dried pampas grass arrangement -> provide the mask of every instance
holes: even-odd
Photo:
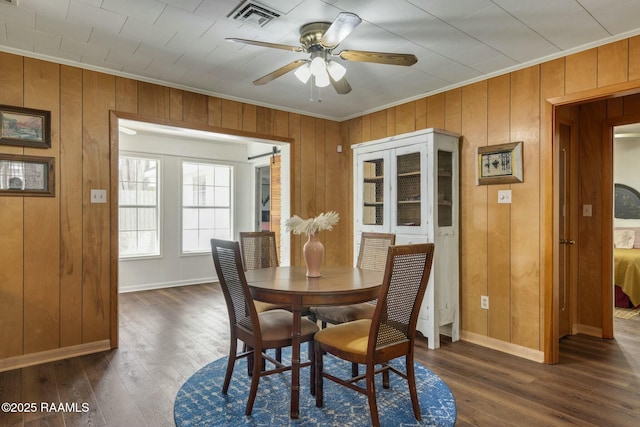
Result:
[[[304,234],[311,235],[324,230],[332,230],[333,226],[339,221],[339,214],[333,211],[328,211],[330,212],[322,213],[315,218],[303,219],[296,215],[284,222],[285,230],[293,232],[295,234]]]

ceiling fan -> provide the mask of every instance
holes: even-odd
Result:
[[[338,53],[332,52],[362,21],[360,17],[353,13],[347,12],[340,12],[333,22],[313,22],[305,24],[300,28],[300,46],[295,46],[237,38],[227,38],[228,41],[310,54],[310,58],[296,60],[254,81],[254,85],[263,85],[291,71],[295,70],[296,77],[305,84],[312,77],[317,87],[325,87],[331,84],[338,94],[346,94],[351,91],[351,87],[345,78],[346,70],[340,63],[330,58],[339,56],[342,60],[407,66],[411,66],[417,62],[416,56],[412,54],[390,53],[355,50],[344,50]]]

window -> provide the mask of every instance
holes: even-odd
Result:
[[[232,167],[228,166],[184,161],[182,165],[182,253],[210,252],[210,238],[231,239],[231,181]]]
[[[120,258],[155,256],[160,256],[159,227],[159,160],[125,155],[119,157],[119,248]]]

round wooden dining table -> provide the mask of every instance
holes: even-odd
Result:
[[[303,307],[326,305],[343,305],[364,302],[377,298],[383,280],[384,272],[367,270],[351,267],[324,267],[321,271],[321,277],[306,277],[306,266],[293,266],[291,267],[275,267],[250,270],[245,272],[246,279],[253,297],[256,300],[270,303],[290,305],[293,316],[293,324],[291,372],[291,404],[290,417],[296,420],[299,416],[300,369],[300,341],[301,319]]]

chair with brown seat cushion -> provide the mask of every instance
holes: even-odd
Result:
[[[236,360],[247,356],[252,366],[251,384],[245,414],[250,416],[257,393],[259,381],[261,377],[290,370],[291,366],[286,366],[266,354],[265,349],[280,348],[292,345],[293,314],[287,310],[276,309],[258,313],[256,309],[244,274],[238,242],[212,239],[211,244],[213,259],[216,271],[226,301],[230,327],[230,340],[229,355],[222,393],[227,394]],[[302,319],[300,342],[309,342],[310,362],[301,363],[301,367],[312,365],[311,382],[313,388],[314,374],[312,346],[313,336],[319,329],[317,325],[307,319]],[[250,349],[237,354],[237,340],[241,340]],[[274,364],[275,368],[270,370],[260,369],[266,359]]]
[[[359,253],[356,268],[379,271],[384,271],[388,247],[395,244],[395,234],[389,233],[380,233],[367,232],[362,233]],[[328,323],[333,324],[337,324],[360,319],[372,318],[375,307],[375,301],[364,303],[340,306],[325,306],[311,307],[310,311],[312,312],[316,319],[322,321],[323,328]]]
[[[245,271],[262,268],[276,267],[279,266],[275,233],[271,231],[259,231],[255,232],[240,232],[239,234],[243,265]],[[287,306],[254,301],[258,312],[279,308],[287,308]]]
[[[414,370],[414,344],[418,314],[427,286],[433,258],[434,243],[396,246],[389,247],[383,283],[372,319],[362,319],[344,323],[320,330],[314,337],[316,389],[316,407],[323,407],[323,379],[326,378],[359,392],[367,395],[371,417],[372,426],[380,426],[375,391],[375,375],[381,372],[383,376],[383,388],[389,388],[389,371],[394,372],[407,380],[415,418],[421,420]],[[349,379],[338,378],[323,370],[323,353],[330,354],[347,361],[366,365],[366,373]],[[406,373],[388,364],[388,362],[401,356],[405,357]],[[357,385],[363,378],[366,382],[366,388]],[[376,372],[376,365],[382,366]]]

